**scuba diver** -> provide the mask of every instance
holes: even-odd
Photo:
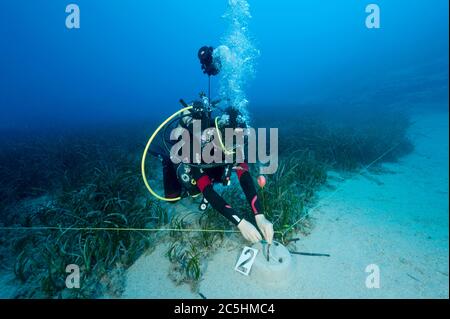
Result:
[[[209,138],[202,134],[199,138],[200,142],[213,142],[214,150],[222,153],[222,157],[231,150],[226,149],[221,140],[222,133],[227,127],[236,130],[243,130],[247,127],[246,122],[238,110],[230,105],[224,110],[219,124],[219,117],[212,118],[213,109],[219,109],[217,105],[223,101],[212,101],[202,92],[199,100],[193,101],[192,106],[181,100],[180,101],[184,108],[182,112],[172,120],[162,124],[160,128],[164,126],[164,130],[158,141],[153,142],[151,138],[147,147],[150,153],[158,157],[162,161],[163,175],[163,181],[165,198],[160,198],[176,204],[182,197],[203,195],[203,199],[199,207],[201,211],[206,210],[209,205],[221,214],[237,227],[245,239],[253,243],[261,241],[262,237],[257,228],[261,231],[266,241],[271,245],[273,238],[273,224],[266,219],[247,162],[238,163],[234,160],[231,162],[206,164],[202,161],[197,162],[175,161],[173,160],[181,154],[174,154],[171,147],[181,140],[175,141],[167,137],[167,130],[185,130],[190,133],[189,137],[196,138],[193,126],[194,120],[201,121],[201,128],[209,128],[203,132],[210,132]],[[226,186],[230,184],[232,171],[236,173],[239,183],[252,210],[253,214],[247,221],[241,213],[230,206],[213,188],[214,184],[221,183]],[[217,75],[220,71],[221,65],[220,58],[214,54],[214,48],[205,46],[200,49],[198,53],[203,72],[208,75],[210,85],[210,77]],[[243,152],[243,146],[234,142],[232,153]],[[191,152],[192,157],[196,156],[195,152]],[[213,140],[212,136],[219,136]],[[152,191],[146,182],[147,187]]]

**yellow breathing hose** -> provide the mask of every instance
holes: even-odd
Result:
[[[220,117],[216,117],[215,120],[215,127],[217,131],[218,135],[219,142],[222,149],[226,155],[231,155],[236,153],[234,151],[230,151],[226,149],[225,145],[224,145],[222,140],[221,133],[218,127],[218,118]]]
[[[150,147],[153,141],[156,136],[164,126],[174,118],[180,114],[184,112],[193,108],[192,106],[188,106],[178,111],[165,120],[154,132],[151,136],[146,146],[142,157],[141,166],[141,172],[144,183],[149,192],[155,197],[160,200],[170,202],[177,201],[181,199],[181,197],[171,198],[166,198],[159,195],[151,188],[147,180],[145,169],[145,164],[147,155]]]
[[[148,141],[143,153],[141,164],[141,172],[144,183],[146,187],[150,193],[152,195],[156,198],[163,201],[172,202],[177,201],[181,199],[181,197],[171,198],[162,197],[155,192],[151,187],[148,182],[146,175],[145,164],[148,152],[152,143],[154,139],[164,126],[174,118],[180,114],[193,108],[193,106],[188,106],[176,112],[159,125],[159,126],[153,133]],[[234,151],[230,151],[226,149],[221,137],[221,134],[218,127],[218,116],[215,119],[215,124],[218,135],[220,145],[225,153],[228,155],[236,153]]]

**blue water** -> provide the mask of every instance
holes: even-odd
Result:
[[[65,25],[67,0],[16,0],[3,2],[0,12],[0,127],[17,128],[78,125],[161,117],[179,108],[178,98],[195,99],[199,91],[207,91],[207,78],[201,72],[196,51],[203,45],[220,46],[230,28],[230,20],[223,17],[228,5],[227,0],[163,1],[145,1],[77,0],[81,13],[81,28],[69,30]],[[406,100],[411,92],[426,91],[426,102],[445,101],[448,97],[448,1],[444,0],[377,0],[381,13],[381,29],[367,29],[365,25],[367,3],[342,0],[282,0],[278,1],[249,1],[251,16],[246,33],[258,54],[252,63],[256,74],[248,80],[243,73],[244,82],[242,88],[250,114],[262,114],[269,109],[294,109],[302,105],[328,103],[340,106],[357,101],[365,101],[370,108]],[[220,94],[220,79],[213,79],[213,97]]]
[[[316,200],[310,188],[303,188],[301,181],[328,176],[329,182],[323,190],[337,195],[318,217],[317,235],[309,237],[301,234],[302,250],[330,252],[332,257],[324,269],[323,259],[301,260],[294,286],[283,289],[252,289],[241,278],[221,275],[226,266],[222,261],[211,280],[220,292],[219,297],[251,298],[270,297],[448,297],[448,139],[449,57],[448,0],[382,0],[360,1],[338,0],[64,0],[3,0],[0,6],[0,229],[0,288],[0,296],[14,297],[12,271],[16,253],[26,252],[32,257],[36,238],[5,231],[12,227],[60,226],[60,216],[46,220],[51,208],[38,215],[42,207],[52,208],[54,198],[70,208],[97,186],[99,196],[108,186],[121,207],[138,225],[126,223],[134,229],[156,224],[153,208],[144,207],[137,214],[134,210],[142,200],[140,190],[150,197],[141,181],[139,166],[143,148],[155,126],[180,108],[179,99],[195,100],[201,91],[208,92],[208,78],[202,72],[196,52],[204,45],[216,47],[222,61],[222,72],[211,80],[211,98],[224,98],[240,110],[252,125],[258,122],[280,128],[279,149],[281,173],[274,177],[289,180],[287,187],[302,196],[311,192],[311,202],[291,211],[299,214]],[[370,291],[352,280],[363,275],[366,265],[376,262],[382,258],[387,290]],[[166,269],[154,271],[144,266],[151,276],[135,276],[143,289],[132,297],[180,297],[180,287],[155,289],[142,278],[168,278]],[[66,5],[76,3],[80,10],[80,29],[69,29],[66,25]],[[368,29],[366,7],[371,2],[380,7],[380,28]],[[94,209],[103,202],[92,195],[86,201],[95,208],[80,208],[80,214],[104,213],[110,204]],[[162,194],[161,173],[151,164],[151,185]],[[304,167],[305,173],[291,181],[289,164]],[[347,193],[338,192],[342,178],[335,173],[347,170],[364,174],[343,174]],[[86,247],[90,233],[73,244],[74,249]],[[246,286],[241,289],[222,289],[220,279],[235,287]],[[120,184],[131,171],[132,178],[128,188]],[[121,202],[133,205],[132,209],[122,208]],[[342,277],[333,290],[337,272]],[[41,296],[26,293],[24,289],[18,296]],[[70,262],[75,253],[63,257]],[[153,218],[151,223],[143,223],[146,217]],[[130,239],[129,246],[140,242]],[[30,271],[30,281],[37,282]],[[151,267],[160,267],[151,260]]]

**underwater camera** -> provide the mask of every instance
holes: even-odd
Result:
[[[219,57],[214,55],[214,47],[208,46],[202,46],[198,52],[198,57],[204,74],[208,75],[208,95],[201,91],[198,99],[189,104],[182,99],[179,100],[183,108],[173,114],[163,122],[159,126],[150,137],[144,151],[141,164],[141,173],[145,184],[149,192],[155,197],[161,200],[171,202],[178,201],[182,197],[170,198],[165,198],[156,194],[150,186],[147,180],[145,170],[145,161],[150,148],[156,136],[161,132],[162,136],[163,147],[166,154],[170,154],[170,159],[176,164],[177,176],[185,191],[191,196],[199,194],[196,186],[195,181],[191,176],[191,168],[194,166],[201,169],[205,169],[219,167],[223,167],[222,185],[229,185],[231,176],[232,168],[235,163],[228,160],[230,156],[236,154],[237,147],[246,145],[244,136],[244,142],[233,144],[233,147],[227,148],[224,144],[222,137],[224,127],[239,128],[243,129],[247,127],[245,118],[240,114],[239,110],[230,105],[226,110],[222,110],[218,105],[222,100],[211,101],[211,77],[219,74],[221,70],[222,64]],[[179,149],[176,153],[171,151],[175,145],[171,143],[172,138],[167,138],[167,132],[170,128],[186,130],[192,138],[192,142],[194,150],[189,152],[189,159],[186,160],[185,155],[179,154]],[[214,149],[221,149],[223,153],[227,159],[225,163],[214,160],[212,163],[202,163],[202,156],[203,152],[210,144],[214,144]],[[221,111],[222,115],[213,118],[212,113],[216,110]],[[209,128],[202,132],[201,128]],[[196,150],[196,143],[200,145]]]

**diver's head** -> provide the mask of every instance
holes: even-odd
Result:
[[[242,153],[246,144],[247,133],[247,124],[245,118],[242,114],[237,108],[233,107],[229,107],[224,110],[224,114],[220,117],[215,117],[215,128],[217,132],[219,145],[225,154],[226,155],[234,155],[238,151]]]
[[[247,128],[247,124],[245,118],[241,112],[236,108],[232,106],[230,106],[224,110],[224,114],[220,117],[219,122],[219,123],[221,130],[223,130],[227,128],[236,129],[242,129]]]

